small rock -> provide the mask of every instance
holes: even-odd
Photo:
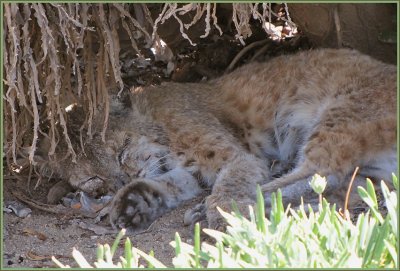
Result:
[[[22,204],[18,202],[13,202],[15,201],[8,203],[7,207],[3,208],[3,211],[9,213],[14,212],[17,216],[21,218],[25,218],[29,216],[32,212],[32,210],[31,209],[26,207]],[[11,212],[10,211],[11,209]]]

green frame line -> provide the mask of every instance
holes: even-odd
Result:
[[[370,0],[359,1],[355,0],[351,1],[345,0],[339,0],[333,1],[329,0],[315,1],[295,1],[271,1],[271,3],[279,3],[283,2],[288,3],[304,4],[311,3],[319,3],[323,4],[330,3],[334,4],[341,3],[345,3],[364,4],[362,3],[396,4],[397,16],[397,79],[397,118],[397,157],[400,158],[400,135],[399,131],[400,109],[400,89],[399,85],[400,73],[400,52],[399,54],[400,37],[399,33],[400,29],[400,23],[399,19],[400,13],[400,6],[399,1],[393,0],[386,1]],[[180,0],[174,1],[131,1],[124,0],[106,1],[100,1],[86,0],[74,1],[70,0],[62,1],[54,1],[1,1],[0,10],[1,19],[4,18],[4,4],[15,3],[84,3],[88,4],[107,3],[164,3],[168,2],[181,3],[203,3],[207,2],[218,3],[253,3],[258,1],[230,1],[226,0],[208,1],[202,1],[194,0],[184,1]],[[3,159],[1,159],[0,188],[0,205],[1,209],[0,218],[0,249],[1,253],[0,262],[0,270],[32,270],[32,268],[9,268],[5,267],[3,262],[4,246],[3,226],[4,226],[3,214],[4,200],[3,194],[4,166]],[[0,127],[1,133],[0,137],[1,143],[0,150],[2,154],[4,150],[4,113],[3,108],[4,104],[4,83],[2,82],[0,89],[2,101],[0,105],[1,114]],[[0,46],[0,73],[4,76],[3,55],[4,36],[3,19],[0,22],[0,34],[2,38]],[[245,270],[243,269],[213,269],[208,270]],[[400,248],[397,246],[398,257],[400,258]],[[61,270],[58,268],[49,268],[46,270]],[[72,268],[69,270],[83,270],[79,268]],[[310,270],[306,268],[295,269],[298,270]],[[183,268],[173,269],[176,270],[188,270]],[[396,176],[400,177],[399,168]],[[345,269],[328,269],[330,270],[343,270]],[[398,198],[398,203],[400,206],[400,198]],[[111,270],[109,269],[96,269],[99,270]],[[287,269],[275,269],[278,270],[289,270]],[[400,219],[397,224],[400,226]],[[364,270],[362,269],[352,269],[355,270]],[[154,269],[145,269],[149,271]],[[249,271],[254,269],[245,269]],[[171,270],[169,268],[163,270]]]
[[[2,251],[0,261],[0,269],[4,268],[3,267],[4,244],[3,229],[3,209],[4,205],[3,182],[4,178],[3,177],[3,172],[4,167],[2,158],[0,163],[1,167],[0,180],[0,200],[1,198],[0,206],[1,210],[0,219],[0,227],[1,225],[0,232],[0,250]],[[2,102],[0,104],[0,112],[1,116],[0,123],[0,131],[1,133],[0,138],[1,142],[0,151],[3,155],[4,134],[3,123],[4,122],[3,117],[4,113],[3,108],[3,101],[4,103],[3,94],[3,87],[4,85],[2,81],[0,88]],[[0,45],[0,74],[4,75],[3,67],[3,45],[5,41],[5,37],[3,34],[3,19],[1,19],[0,24],[0,31],[2,39]],[[4,18],[3,13],[3,3],[0,6],[0,12],[1,18]]]
[[[399,50],[400,44],[400,37],[399,33],[400,29],[400,23],[399,19],[400,13],[400,4],[398,1],[397,3],[397,55],[397,158],[398,162],[397,177],[399,177],[400,175],[399,163],[400,151],[400,135],[399,131],[400,111],[400,89],[399,85],[400,75],[400,54]],[[400,262],[400,245],[398,241],[397,248],[398,262]],[[400,229],[400,218],[398,218],[398,229]],[[400,206],[400,198],[398,198],[398,206]]]

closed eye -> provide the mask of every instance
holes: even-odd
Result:
[[[143,169],[140,169],[136,174],[136,176],[134,177],[139,178],[141,173],[142,173]]]

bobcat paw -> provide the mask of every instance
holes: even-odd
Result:
[[[213,210],[208,210],[206,203],[200,203],[193,208],[186,211],[184,217],[184,223],[186,226],[190,226],[191,230],[193,230],[195,224],[200,223],[201,228],[209,228],[218,230],[223,231],[226,226],[226,222],[220,214],[217,209]]]
[[[184,225],[186,226],[190,226],[191,230],[193,231],[195,223],[200,223],[200,227],[203,228],[207,226],[206,210],[206,206],[204,202],[201,203],[197,204],[194,208],[187,210],[184,215]]]
[[[151,223],[168,209],[163,198],[161,190],[157,188],[157,183],[147,180],[138,180],[127,185],[118,191],[113,200],[111,207],[109,216],[111,225],[114,227],[124,228],[135,231],[147,229]]]

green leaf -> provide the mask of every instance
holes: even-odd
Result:
[[[397,269],[398,269],[398,255],[395,246],[391,244],[391,243],[386,240],[384,240],[385,245],[388,251],[389,251],[389,255],[390,255],[394,263],[394,268]]]
[[[158,260],[155,258],[134,247],[132,248],[132,252],[134,252],[141,256],[143,258],[147,261],[150,266],[150,264],[156,268],[166,268],[166,266]]]
[[[367,179],[367,190],[366,190],[362,187],[357,187],[359,195],[363,200],[370,208],[372,215],[381,223],[383,223],[383,218],[381,214],[379,212],[377,200],[374,187],[370,179]]]
[[[398,198],[396,193],[394,192],[390,192],[384,181],[381,181],[381,190],[384,197],[388,213],[388,217],[390,218],[390,223],[394,233],[398,233]]]
[[[150,269],[155,268],[155,267],[152,262],[153,261],[149,261],[148,263],[148,267],[146,267]],[[151,249],[148,255],[149,255],[149,256],[154,258],[154,251],[152,250]]]
[[[254,210],[252,206],[249,206],[249,212],[250,220],[253,224],[257,224],[256,216]]]
[[[240,217],[238,216],[241,216],[241,214],[236,202],[233,200],[231,201],[232,211],[236,216]]]
[[[285,264],[286,266],[290,266],[292,265],[291,260],[291,256],[290,256],[286,247],[280,244],[278,244],[278,246],[285,259],[286,263]]]
[[[377,209],[378,205],[377,199],[374,186],[372,182],[368,177],[366,182],[367,184],[367,190],[368,194],[373,202],[373,206],[370,207],[376,207]]]
[[[323,199],[323,201],[321,205],[319,206],[323,206],[322,207],[320,211],[320,214],[317,220],[318,222],[318,224],[322,224],[322,223],[325,219],[326,216],[329,211],[329,205],[325,199]]]
[[[125,234],[126,233],[126,229],[122,229],[118,234],[111,248],[111,257],[112,255],[112,258],[115,253],[117,249],[120,242],[120,241]]]
[[[72,255],[75,260],[76,261],[80,268],[92,268],[92,267],[83,256],[79,251],[74,248],[73,249]]]
[[[379,228],[378,225],[375,224],[373,228],[372,227],[372,232],[370,236],[369,240],[367,240],[367,244],[365,252],[363,259],[362,268],[373,267],[371,263],[372,260],[374,247],[375,247],[379,232]]]
[[[397,191],[399,191],[399,181],[397,177],[393,172],[392,174],[392,178],[394,189]]]
[[[270,220],[272,224],[272,228],[276,228],[276,227],[281,221],[285,213],[285,211],[283,207],[282,198],[282,194],[280,189],[278,189],[277,193],[272,193],[271,198],[271,207]]]
[[[104,247],[105,262],[110,263],[112,263],[112,258],[113,256],[111,252],[110,246],[107,244],[105,244]]]
[[[195,264],[195,268],[199,268],[201,267],[200,264],[200,227],[199,223],[196,223],[194,229],[194,250]]]
[[[277,194],[277,205],[278,221],[276,222],[280,223],[284,214],[285,211],[283,206],[282,193],[280,189],[278,189]]]
[[[97,250],[97,254],[96,252],[97,256],[97,260],[100,261],[98,260],[103,260],[104,258],[104,249],[103,245],[98,245]]]
[[[132,258],[133,260],[132,251],[132,246],[131,242],[129,238],[126,238],[124,246],[124,257],[126,261],[126,263],[125,267],[130,268],[135,267],[133,266],[132,265]]]
[[[399,184],[397,176],[393,173],[392,174],[392,179],[395,190],[398,191],[399,189]]]
[[[374,250],[372,254],[372,261],[378,265],[381,261],[382,255],[383,257],[383,252],[385,248],[385,244],[384,241],[389,238],[388,237],[389,232],[390,232],[388,220],[386,219],[382,226],[380,226],[379,234],[375,245],[374,248]]]
[[[265,218],[265,206],[264,199],[262,194],[261,189],[259,185],[257,185],[257,196],[256,213],[256,217],[257,229],[263,233],[264,235],[267,231],[266,229]]]
[[[178,255],[181,253],[181,240],[180,236],[178,232],[176,232],[175,235],[175,254]]]
[[[365,249],[367,240],[368,218],[365,217],[364,213],[361,213],[358,218],[357,220],[358,236],[357,248],[358,248],[357,252],[359,256]]]
[[[351,253],[347,251],[346,252],[345,250],[339,259],[334,265],[333,268],[340,268],[342,267],[343,269],[344,264],[349,258],[351,255]]]

